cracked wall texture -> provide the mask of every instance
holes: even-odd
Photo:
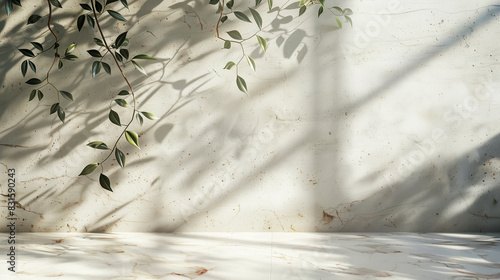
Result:
[[[185,231],[497,231],[500,217],[498,178],[500,162],[498,57],[500,53],[495,35],[499,25],[500,7],[493,1],[421,1],[409,3],[402,1],[331,1],[332,5],[352,8],[354,25],[338,29],[333,18],[326,13],[318,20],[315,7],[297,19],[298,9],[290,7],[291,2],[274,1],[287,9],[267,11],[265,4],[257,8],[265,20],[262,35],[269,42],[268,52],[264,55],[255,40],[248,43],[246,50],[257,62],[255,74],[243,63],[239,71],[249,85],[249,97],[239,92],[235,84],[235,72],[222,69],[227,61],[239,59],[239,49],[225,50],[215,35],[216,9],[202,1],[169,1],[141,0],[130,2],[130,10],[117,8],[129,21],[103,20],[106,36],[113,38],[128,29],[131,40],[128,48],[132,54],[146,53],[158,59],[143,64],[149,76],[140,75],[129,63],[124,69],[136,90],[139,110],[154,112],[161,119],[133,125],[132,129],[140,134],[141,151],[122,141],[118,147],[127,154],[127,166],[123,171],[114,160],[105,165],[114,193],[107,192],[99,186],[96,175],[77,177],[84,165],[101,160],[105,153],[84,146],[91,141],[99,140],[111,143],[120,130],[108,121],[109,103],[119,91],[127,88],[115,68],[111,76],[104,73],[92,78],[90,68],[93,60],[85,50],[96,47],[91,39],[98,36],[86,26],[79,34],[74,17],[65,18],[61,12],[81,13],[77,3],[63,3],[64,9],[54,11],[54,28],[64,45],[77,43],[78,62],[65,62],[64,71],[55,71],[51,79],[61,88],[73,93],[75,101],[67,105],[67,121],[63,124],[48,112],[56,97],[48,89],[42,101],[28,101],[30,86],[20,74],[21,55],[16,49],[30,47],[31,40],[50,45],[52,38],[43,28],[45,17],[37,24],[26,26],[25,21],[31,13],[47,14],[41,2],[27,3],[8,18],[0,16],[0,118],[0,175],[2,217],[7,217],[7,168],[16,168],[18,231],[46,232]],[[221,26],[224,32],[238,27],[246,36],[256,31],[253,24],[234,21]],[[39,76],[50,66],[50,57],[37,61]],[[246,10],[254,1],[240,4],[234,10]]]

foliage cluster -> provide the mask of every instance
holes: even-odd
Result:
[[[108,118],[111,123],[123,129],[111,146],[101,141],[92,141],[86,145],[90,148],[107,151],[101,161],[87,164],[78,176],[90,175],[100,166],[99,182],[102,188],[112,192],[110,178],[104,174],[104,163],[110,159],[113,155],[119,165],[124,168],[126,164],[126,156],[118,147],[123,138],[131,145],[140,149],[139,138],[138,134],[130,129],[131,124],[136,121],[142,126],[145,119],[154,120],[158,119],[152,112],[138,110],[134,88],[123,71],[123,67],[130,63],[143,75],[148,75],[139,60],[156,60],[151,56],[144,54],[132,55],[127,47],[131,39],[127,31],[117,35],[114,39],[106,38],[100,23],[102,17],[110,17],[117,21],[128,21],[123,15],[118,12],[115,5],[120,5],[129,10],[129,3],[125,0],[88,0],[80,4],[83,13],[75,17],[78,31],[82,30],[86,25],[98,35],[90,39],[96,47],[87,50],[88,55],[94,59],[90,70],[93,78],[97,75],[104,72],[111,76],[114,71],[119,71],[124,83],[124,88],[118,91],[114,99],[110,101]],[[45,46],[38,42],[30,42],[31,46],[19,48],[19,52],[26,58],[21,62],[21,73],[24,78],[30,70],[37,75],[36,61],[39,56],[49,53],[53,55],[52,63],[43,77],[35,77],[25,80],[27,84],[35,87],[30,91],[28,100],[32,102],[36,97],[40,101],[46,96],[42,91],[54,93],[56,101],[50,106],[49,114],[56,114],[60,121],[64,123],[66,119],[66,112],[65,108],[68,102],[74,102],[73,94],[65,90],[59,89],[56,82],[49,79],[53,68],[62,69],[67,61],[75,61],[79,59],[74,53],[77,45],[73,43],[62,49],[58,37],[52,28],[52,21],[54,8],[62,9],[62,5],[59,0],[46,0],[47,16],[35,14],[28,16],[27,25],[33,24],[47,17],[46,27],[53,37],[53,43]],[[238,70],[242,62],[246,61],[251,70],[256,71],[256,64],[254,59],[246,53],[244,43],[254,40],[265,53],[268,48],[268,42],[261,34],[264,27],[263,20],[258,8],[263,0],[255,0],[255,6],[244,11],[235,9],[235,0],[208,0],[207,4],[216,6],[216,37],[223,42],[223,49],[230,49],[234,46],[238,46],[242,53],[238,61],[229,61],[225,64],[224,69],[235,69],[236,85],[240,91],[248,95],[248,87],[245,79],[241,77]],[[299,16],[304,14],[312,5],[319,6],[317,13],[318,17],[322,15],[324,10],[330,11],[333,15],[338,26],[342,29],[342,23],[339,18],[343,18],[352,25],[351,15],[353,11],[335,6],[327,7],[324,0],[301,0],[298,4]],[[245,23],[255,23],[256,30],[250,37],[243,37],[240,31],[235,29],[222,34],[219,29],[228,19],[241,21]],[[21,0],[5,0],[5,6],[7,14],[12,14],[15,5],[21,6]],[[112,106],[129,108],[131,112],[126,122]],[[269,11],[273,9],[274,5],[273,0],[266,0]]]

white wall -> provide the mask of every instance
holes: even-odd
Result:
[[[141,151],[123,142],[118,146],[129,154],[126,169],[122,170],[115,161],[106,164],[106,173],[112,180],[113,193],[100,189],[96,173],[86,177],[77,176],[86,164],[102,160],[106,153],[85,147],[89,141],[100,140],[111,143],[120,130],[107,121],[110,101],[125,85],[115,68],[113,75],[101,74],[92,80],[90,73],[91,60],[85,50],[94,47],[88,26],[79,34],[74,20],[66,20],[60,12],[80,11],[76,2],[63,1],[64,10],[56,10],[56,29],[64,46],[76,42],[79,62],[65,62],[65,71],[54,71],[52,81],[75,96],[75,102],[67,105],[67,121],[63,124],[47,112],[57,97],[47,89],[45,100],[27,102],[31,88],[20,75],[19,66],[23,58],[16,49],[29,47],[29,41],[52,42],[49,33],[37,31],[44,23],[26,26],[25,19],[34,11],[46,16],[42,3],[27,3],[7,19],[2,15],[0,41],[0,83],[2,87],[0,98],[0,152],[2,193],[7,194],[7,168],[17,169],[18,231],[443,231],[496,231],[500,215],[498,180],[500,163],[498,58],[500,54],[496,37],[500,12],[494,1],[329,1],[354,10],[354,27],[336,28],[334,20],[326,13],[318,20],[314,9],[297,19],[298,10],[282,10],[277,20],[277,11],[267,14],[265,4],[259,8],[266,26],[262,36],[269,40],[268,54],[262,55],[255,41],[246,46],[257,62],[257,73],[242,66],[240,74],[245,77],[250,90],[249,98],[237,90],[234,71],[222,70],[228,59],[238,59],[238,49],[224,50],[215,36],[216,14],[204,1],[168,1],[142,0],[130,1],[130,10],[118,9],[130,20],[126,23],[105,22],[110,39],[127,29],[132,38],[129,48],[133,54],[145,53],[158,57],[157,61],[144,63],[148,76],[142,76],[129,65],[125,69],[137,92],[140,110],[155,112],[161,120],[131,127],[140,134]],[[37,63],[40,78],[50,63],[50,57]],[[237,23],[250,35],[254,25]],[[5,196],[2,201],[2,216],[7,217]],[[131,111],[122,110],[124,119]]]

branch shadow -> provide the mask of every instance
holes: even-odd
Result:
[[[73,93],[76,102],[62,104],[68,114],[65,123],[60,123],[55,115],[48,112],[51,104],[57,102],[57,92],[47,90],[42,101],[33,100],[26,105],[30,87],[23,83],[30,77],[41,75],[47,67],[40,63],[36,74],[31,72],[25,77],[11,74],[13,65],[19,65],[24,59],[15,51],[19,48],[28,48],[29,42],[37,41],[48,47],[54,40],[48,30],[37,33],[32,31],[44,28],[45,12],[42,6],[24,7],[30,13],[40,14],[43,18],[35,24],[25,27],[25,20],[19,20],[6,31],[7,18],[4,14],[0,18],[3,33],[23,31],[22,42],[14,40],[0,48],[0,53],[10,53],[0,63],[0,80],[5,88],[7,79],[11,83],[10,90],[0,95],[0,118],[12,120],[3,124],[0,135],[0,157],[5,161],[29,162],[25,173],[38,169],[36,177],[20,181],[31,190],[19,196],[18,201],[22,208],[19,214],[28,217],[20,228],[26,231],[93,231],[104,232],[113,229],[129,209],[136,207],[136,201],[124,198],[125,204],[99,189],[96,179],[77,177],[82,160],[92,162],[101,157],[100,153],[89,154],[86,144],[106,132],[100,140],[111,141],[111,134],[119,128],[108,125],[104,127],[99,124],[106,121],[109,108],[102,105],[113,100],[113,96],[122,89],[121,78],[117,75],[108,76],[101,74],[92,79],[89,69],[94,59],[87,56],[85,49],[96,47],[86,42],[85,37],[96,36],[87,25],[79,33],[74,23],[65,23],[65,19],[81,15],[59,9],[55,10],[53,16],[54,29],[64,46],[75,43],[79,46],[75,52],[84,62],[77,63],[65,62],[62,71],[54,71],[50,79],[58,82],[59,89],[77,88]],[[212,11],[206,8],[206,3],[200,0],[179,2],[168,7],[167,16],[177,13],[185,13],[184,22],[177,22],[166,28],[148,23],[164,18],[162,1],[149,0],[139,7],[139,11],[130,17],[129,28],[134,38],[128,48],[139,53],[145,52],[159,58],[158,62],[162,66],[149,72],[149,78],[131,74],[134,70],[129,63],[124,68],[132,83],[138,85],[137,99],[143,104],[154,103],[156,98],[167,96],[171,102],[170,106],[160,113],[161,120],[141,129],[141,133],[150,133],[158,144],[164,143],[180,122],[168,120],[170,116],[184,110],[190,110],[191,102],[200,98],[213,97],[212,73],[203,73],[180,79],[169,78],[183,71],[179,68],[170,69],[171,61],[181,61],[187,66],[209,60],[213,51],[208,48],[192,56],[191,48],[202,46],[206,40],[213,40],[214,34],[204,18],[214,18]],[[284,33],[283,22],[275,20],[270,26],[268,33],[277,36],[287,37],[284,50],[290,60],[295,50],[308,35],[296,27],[294,31],[302,36],[289,36]],[[112,201],[113,209],[96,215],[96,221],[72,222],[86,208],[94,195],[104,203],[108,198]],[[110,178],[117,183],[124,181],[120,175],[120,170],[114,160],[109,165]],[[176,46],[171,57],[162,57],[159,46]],[[147,164],[158,159],[154,156],[147,159],[131,160],[130,165]],[[257,169],[254,174],[261,172],[287,157],[283,156],[276,161],[272,161]],[[149,36],[157,37],[154,43],[147,47],[141,46],[141,40]],[[254,92],[265,92],[278,86],[257,85]],[[205,161],[199,161],[196,166],[205,170],[204,176],[211,171],[203,166]],[[262,56],[256,41],[253,53],[256,57]],[[195,151],[200,155],[210,146],[202,145]],[[193,176],[186,179],[189,184],[197,181],[202,177]],[[148,32],[139,34],[142,24],[149,25]],[[102,26],[111,26],[114,22],[103,19]],[[202,133],[212,134],[215,130],[208,126]],[[61,174],[54,174],[54,166],[60,166]],[[158,93],[167,87],[171,89],[171,93]],[[144,140],[145,145],[156,145],[150,140]],[[123,148],[124,152],[132,153],[133,149]],[[43,206],[45,201],[51,201],[48,207]],[[173,158],[179,158],[180,154],[172,154]],[[239,152],[246,149],[244,142]],[[301,143],[293,144],[299,149]],[[179,25],[184,26],[179,33]],[[41,133],[48,137],[39,137]],[[163,225],[156,228],[161,231]],[[177,225],[168,230],[175,230]],[[192,24],[198,22],[199,26]]]

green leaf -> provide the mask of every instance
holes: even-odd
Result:
[[[118,114],[118,113],[113,110],[110,110],[110,112],[108,116],[110,121],[114,124],[119,125],[117,126],[121,126],[120,118]]]
[[[70,101],[74,101],[73,98],[72,94],[66,91],[60,91],[60,94],[66,99]]]
[[[232,9],[232,8],[234,5],[234,0],[230,0],[230,1],[226,3],[227,8]]]
[[[118,95],[122,96],[127,95],[129,95],[129,92],[127,90],[123,90],[119,92]]]
[[[141,59],[152,60],[156,60],[156,59],[152,57],[145,54],[140,54],[135,56],[131,59]]]
[[[305,13],[305,12],[307,9],[307,7],[305,6],[301,6],[299,10],[299,16],[300,16]]]
[[[129,106],[128,102],[124,99],[115,99],[114,101],[119,105],[122,107],[127,107]]]
[[[320,6],[319,10],[318,11],[318,17],[320,17],[320,16],[323,12],[323,6]]]
[[[153,114],[149,112],[141,111],[140,113],[143,115],[147,118],[151,120],[155,120],[160,119]]]
[[[26,75],[27,71],[28,64],[28,60],[24,60],[21,65],[21,70],[23,77]]]
[[[127,4],[127,0],[120,0],[124,7],[128,9],[129,9],[128,2]]]
[[[138,122],[142,127],[143,124],[143,118],[138,112],[136,115],[136,118]]]
[[[240,33],[238,32],[240,31],[234,30],[230,31],[227,32],[229,36],[233,38],[234,39],[238,40],[242,40],[242,37]]]
[[[33,100],[35,98],[37,90],[32,90],[30,94],[29,101]]]
[[[42,91],[40,90],[38,90],[37,93],[38,99],[39,101],[43,99],[44,95]]]
[[[20,52],[24,55],[30,57],[35,57],[34,53],[31,50],[27,49],[19,49]]]
[[[59,107],[60,107],[59,103],[55,103],[51,106],[50,110],[50,114],[53,114],[58,111]]]
[[[58,69],[61,69],[63,66],[63,62],[60,60],[59,59],[58,65]]]
[[[65,55],[71,54],[76,48],[77,45],[76,44],[72,44],[69,46],[68,47],[65,52]]]
[[[235,11],[234,14],[237,18],[243,21],[247,22],[251,22],[249,18],[243,13],[238,11]]]
[[[259,43],[259,44],[264,52],[268,51],[267,50],[267,42],[264,38],[257,35],[256,34],[257,39]]]
[[[106,73],[109,73],[107,74],[111,75],[111,69],[110,65],[104,62],[101,62],[102,66]]]
[[[147,75],[147,74],[142,66],[133,60],[131,61],[132,63],[138,71],[145,75]]]
[[[78,31],[82,31],[80,30],[82,29],[85,22],[85,15],[80,15],[77,19],[77,25]]]
[[[135,132],[127,130],[125,134],[127,141],[134,146],[140,149],[138,140],[138,136]]]
[[[268,0],[269,11],[270,10],[271,10],[273,6],[273,0]]]
[[[249,8],[250,11],[257,25],[260,30],[262,29],[262,26],[263,22],[261,17],[259,13],[255,10],[251,8]]]
[[[256,0],[256,2],[255,6],[258,6],[261,2],[263,0]]]
[[[105,46],[102,40],[98,38],[94,38],[94,42],[98,45],[101,46]]]
[[[209,4],[214,5],[218,4],[219,2],[219,0],[210,0],[209,3]]]
[[[113,192],[113,191],[110,186],[110,182],[109,178],[105,175],[101,173],[99,178],[99,182],[102,188],[111,192]]]
[[[126,59],[130,58],[129,57],[129,51],[126,49],[120,49],[120,54]]]
[[[66,55],[62,58],[68,60],[73,61],[78,59],[78,56],[71,54],[67,54],[69,55]]]
[[[60,4],[59,0],[50,0],[50,4],[51,3],[55,6],[59,8],[62,8],[61,3]]]
[[[231,61],[227,62],[227,63],[223,69],[225,69],[229,70],[236,65],[233,61]]]
[[[115,157],[119,165],[123,168],[125,167],[126,158],[123,152],[121,152],[117,147],[115,150]]]
[[[226,49],[230,49],[231,47],[231,42],[229,40],[225,40],[224,44],[224,48]]]
[[[88,53],[93,57],[102,57],[102,56],[98,50],[92,49],[91,50],[87,50]]]
[[[95,149],[107,150],[109,149],[107,145],[103,142],[99,141],[93,141],[86,145]]]
[[[88,164],[81,172],[78,176],[86,175],[90,174],[97,168],[99,164],[97,163],[90,163],[92,164]]]
[[[36,14],[31,15],[28,19],[27,24],[27,25],[36,23],[36,22],[42,18],[42,17]]]
[[[117,36],[117,38],[115,40],[115,48],[120,48],[120,46],[124,43],[128,32],[124,32]]]
[[[115,52],[115,56],[116,58],[119,62],[123,62],[123,57],[117,52]]]
[[[32,71],[36,73],[36,66],[32,61],[28,61],[29,65],[32,70]]]
[[[347,8],[343,10],[343,15],[348,16],[353,14],[353,11],[351,9]]]
[[[61,108],[63,107],[59,107],[57,113],[60,120],[64,123],[65,119],[65,113],[63,109]]]
[[[241,91],[247,94],[248,94],[247,90],[247,86],[245,81],[242,77],[238,76],[237,77],[236,82],[238,87],[240,90]]]
[[[32,85],[36,85],[42,83],[42,81],[36,78],[32,78],[27,81],[25,82],[28,84]]]
[[[223,16],[221,19],[221,22],[223,23],[229,18],[227,16]]]
[[[89,25],[92,29],[93,30],[94,30],[95,24],[95,22],[92,16],[88,15],[87,16],[87,21]]]
[[[88,11],[92,11],[92,7],[91,9],[90,5],[86,4],[80,4],[80,5],[83,9]]]
[[[256,67],[255,62],[250,56],[246,55],[245,56],[249,65],[254,72],[256,71]]]
[[[94,77],[100,72],[101,66],[100,62],[98,61],[94,61],[92,65],[92,77]]]
[[[342,24],[340,20],[336,17],[337,18],[335,18],[339,27],[342,28]]]
[[[95,4],[96,11],[99,13],[101,13],[103,8],[102,4],[100,2],[96,1]]]
[[[126,19],[119,13],[115,11],[111,10],[107,10],[108,13],[114,18],[120,21],[126,21]]]
[[[305,6],[308,7],[313,4],[312,1],[313,0],[301,0],[299,3],[299,7]]]
[[[43,51],[43,47],[40,43],[36,42],[31,42],[32,45],[37,49],[41,51]]]
[[[320,5],[324,5],[325,0],[319,0],[319,2],[322,4]]]

